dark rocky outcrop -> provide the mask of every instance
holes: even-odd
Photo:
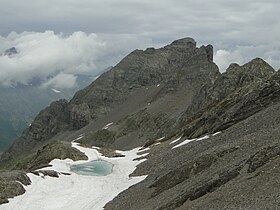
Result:
[[[20,171],[10,171],[8,172],[0,172],[0,204],[6,203],[8,202],[8,198],[11,198],[22,194],[26,191],[25,190],[22,185],[28,185],[31,183],[29,178],[28,177],[24,172]]]
[[[229,93],[228,95],[218,102],[210,105],[203,110],[195,116],[186,122],[187,127],[184,131],[184,136],[191,138],[197,137],[207,133],[214,133],[225,129],[250,116],[276,102],[279,102],[280,99],[279,72],[278,72],[271,76],[272,72],[264,72],[260,75],[266,75],[262,78],[258,77],[250,83],[241,86],[233,92]]]
[[[58,178],[59,177],[59,173],[57,171],[51,170],[41,170],[37,171],[34,173],[38,174],[36,173],[41,174],[44,176],[48,176]]]
[[[68,102],[65,100],[61,100],[54,102],[48,107],[40,112],[31,125],[27,130],[25,130],[21,137],[9,148],[9,150],[4,153],[1,158],[4,159],[8,159],[25,152],[35,151],[39,148],[44,145],[46,140],[49,139],[59,132],[64,130],[69,127],[69,111],[67,110],[67,106]]]

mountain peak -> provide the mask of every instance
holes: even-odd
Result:
[[[269,77],[275,73],[275,71],[267,62],[260,58],[254,58],[249,62],[241,66],[239,64],[235,63],[230,64],[225,73],[225,74],[230,75],[243,75],[245,74],[250,75],[256,78],[265,78]]]
[[[225,73],[230,74],[234,74],[238,71],[242,71],[242,69],[240,65],[236,63],[231,63],[228,68],[227,68]]]
[[[275,72],[275,70],[267,62],[262,59],[258,57],[243,65],[242,67],[247,73],[252,74],[253,74],[258,77],[262,78],[270,76],[274,74]]]
[[[165,48],[170,49],[168,48],[174,49],[172,48],[185,50],[188,49],[195,49],[196,47],[196,42],[193,38],[187,37],[188,38],[184,38],[173,41],[172,43],[164,47]]]
[[[4,55],[11,56],[17,54],[18,54],[18,52],[16,48],[15,47],[11,47],[13,48],[10,48],[6,50],[5,49]]]
[[[249,62],[258,63],[266,63],[266,61],[265,61],[261,58],[259,57],[257,57],[253,59]]]
[[[182,38],[174,41],[170,44],[173,46],[189,45],[196,46],[196,42],[193,38],[187,37],[186,38]]]

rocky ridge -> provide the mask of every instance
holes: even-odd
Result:
[[[123,106],[125,102],[131,103],[131,108],[130,112],[125,111],[122,115],[125,116],[137,110],[141,112],[137,106],[139,104],[133,104],[128,100],[137,100],[135,94],[150,96],[147,100],[146,105],[154,101],[167,95],[166,100],[174,100],[171,95],[175,92],[181,91],[180,96],[186,94],[185,98],[189,101],[196,96],[199,98],[200,94],[200,90],[202,86],[210,86],[219,74],[218,67],[212,62],[213,55],[212,46],[204,46],[197,48],[194,40],[190,38],[185,38],[174,42],[160,49],[135,50],[109,71],[100,76],[96,81],[86,88],[76,93],[72,100],[68,104],[64,99],[53,103],[36,117],[30,128],[26,130],[22,136],[3,156],[3,158],[10,158],[18,154],[17,148],[20,148],[20,152],[29,151],[30,148],[37,148],[61,131],[81,129],[93,121],[95,121],[113,110],[117,107]],[[139,100],[143,112],[144,101],[141,97]],[[153,121],[163,117],[158,115],[153,117]],[[201,107],[192,106],[193,112]],[[172,108],[176,109],[177,105],[175,103]],[[182,98],[182,106],[185,106],[184,102]],[[162,87],[155,88],[158,84]],[[151,89],[155,90],[151,93]]]
[[[145,50],[135,50],[109,71],[105,73],[87,88],[76,93],[71,102],[63,101],[54,102],[46,109],[40,112],[29,129],[23,135],[2,157],[2,162],[6,159],[6,165],[17,163],[15,169],[33,170],[47,164],[53,156],[43,155],[41,159],[41,154],[51,154],[42,151],[47,150],[56,151],[56,147],[50,146],[53,142],[70,141],[84,133],[84,138],[80,141],[83,145],[104,147],[114,149],[129,149],[138,146],[150,147],[148,160],[140,165],[132,175],[149,175],[144,181],[126,190],[105,206],[105,209],[197,209],[276,208],[280,207],[279,192],[277,188],[279,150],[279,125],[280,74],[262,59],[257,58],[244,65],[231,64],[225,73],[220,73],[213,60],[213,49],[212,45],[197,47],[193,39],[185,37],[159,49],[149,48]],[[60,159],[76,153],[60,143],[59,150],[53,154],[63,154]],[[25,157],[31,150],[38,161],[25,161],[20,165],[18,156]],[[210,137],[203,140],[197,139],[179,148],[172,148],[187,139],[202,137],[206,135]],[[171,142],[181,136],[181,138],[176,144]],[[83,158],[78,154],[71,158]],[[213,136],[218,131],[222,133]]]

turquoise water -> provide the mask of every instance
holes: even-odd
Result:
[[[94,161],[93,161],[81,164],[71,166],[70,168],[71,170],[72,171],[80,175],[95,176],[105,176],[111,173],[112,171],[113,166],[111,163],[101,160],[96,160]]]

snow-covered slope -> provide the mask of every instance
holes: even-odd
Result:
[[[32,209],[41,210],[67,210],[78,210],[85,209],[83,210],[95,209],[93,210],[103,209],[104,205],[120,193],[129,187],[145,179],[147,176],[129,177],[139,163],[146,160],[136,161],[132,161],[141,155],[136,155],[140,148],[136,148],[132,150],[123,152],[118,150],[126,157],[112,158],[107,158],[103,156],[95,149],[81,147],[76,143],[72,142],[72,146],[85,153],[88,157],[88,161],[77,161],[75,162],[69,159],[63,160],[54,159],[51,163],[52,167],[43,168],[59,171],[57,172],[71,173],[71,175],[65,175],[61,174],[59,178],[55,178],[47,176],[39,176],[29,173],[28,175],[32,181],[31,185],[26,187],[26,193],[22,195],[9,200],[9,203],[1,206],[0,209],[7,210],[15,209],[28,210]],[[112,173],[106,176],[84,176],[76,174],[70,171],[70,165],[77,164],[86,162],[98,159],[104,160],[113,164],[113,169]]]

